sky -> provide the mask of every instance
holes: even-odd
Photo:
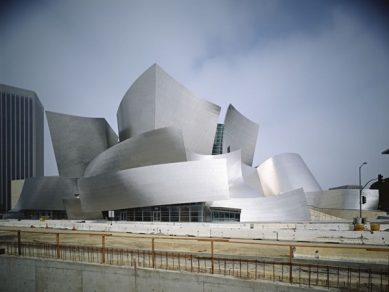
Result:
[[[116,114],[120,101],[133,82],[150,66],[157,63],[171,76],[194,93],[222,107],[220,122],[224,121],[225,112],[230,103],[245,116],[260,125],[254,163],[254,167],[279,153],[299,153],[323,189],[349,184],[358,184],[360,164],[367,162],[362,169],[362,184],[380,174],[389,178],[389,155],[380,154],[389,147],[389,9],[386,1],[332,0],[235,0],[192,0],[141,0],[69,0],[65,1],[37,0],[1,0],[0,5],[0,83],[35,91],[46,110],[80,116],[105,118],[117,133]],[[45,120],[45,175],[58,175],[49,130]]]

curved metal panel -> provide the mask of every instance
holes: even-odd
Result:
[[[252,166],[255,150],[259,128],[259,125],[253,122],[244,116],[239,112],[230,104],[228,108],[224,123],[223,142],[223,153],[230,152],[227,150],[233,151],[241,149],[242,153],[242,162],[250,166]]]
[[[125,94],[120,104],[117,112],[117,116],[119,136],[119,140],[123,141],[129,138],[155,129],[155,107],[156,85],[156,64],[154,64],[139,77],[131,86]]]
[[[88,118],[46,111],[47,118],[58,169],[60,177],[82,177],[87,166],[96,156],[117,143],[117,136],[104,118]]]
[[[91,177],[79,179],[80,198],[83,212],[88,212],[101,211],[159,205],[198,202],[228,199],[229,195],[226,161],[223,158],[218,160],[182,162],[169,164],[149,166],[124,170],[118,172],[103,174]]]
[[[262,197],[264,196],[261,183],[257,172],[256,168],[249,166],[243,163],[241,163],[242,175],[243,178],[246,183],[252,188]]]
[[[252,198],[259,197],[263,196],[263,194],[255,168],[252,168],[254,175],[256,179],[252,177],[252,173],[248,170],[246,168],[250,168],[250,167],[241,163],[241,149],[230,153],[218,155],[203,155],[191,152],[192,151],[187,150],[187,154],[188,160],[195,161],[211,160],[224,159],[227,161],[227,167],[228,179],[230,194],[230,198]],[[242,168],[245,167],[245,171],[248,176],[244,177],[242,174]],[[247,183],[248,180],[251,183]]]
[[[307,200],[308,204],[311,206],[324,209],[338,209],[355,210],[359,210],[360,207],[359,202],[359,189],[336,189],[334,190],[311,192],[306,192]],[[377,210],[379,201],[379,194],[378,190],[363,190],[361,195],[366,196],[366,204],[362,204],[362,210]]]
[[[81,204],[80,200],[76,198],[77,199],[63,199],[63,203],[67,214],[67,219],[72,220],[93,220],[104,219],[102,212],[82,212]]]
[[[78,192],[77,179],[56,177],[34,177],[26,179],[19,199],[14,209],[15,210],[65,210],[62,199],[73,199]]]
[[[267,160],[256,168],[260,179],[263,191],[265,196],[269,196],[294,190],[300,188],[304,188],[304,192],[320,191],[322,190],[318,183],[301,157],[301,156],[295,153],[285,153],[273,157]]]
[[[165,127],[176,127],[181,129],[186,147],[195,152],[203,154],[211,154],[217,126],[218,119],[220,111],[220,107],[195,95],[176,81],[164,71],[156,64],[154,64],[136,80],[124,96],[117,113],[120,141],[124,140],[139,134],[152,130]]]
[[[240,209],[241,211],[240,222],[269,222],[302,221],[310,221],[311,217],[303,189],[298,189],[275,196],[249,199],[229,199],[231,200],[213,202],[211,207],[216,208],[216,207],[221,208]]]
[[[89,164],[85,172],[84,177],[88,177],[107,172],[115,172],[121,170],[145,166],[186,161],[186,156],[184,144],[181,132],[179,129],[171,127],[169,128],[163,128],[147,132],[128,139],[114,146],[100,154]]]

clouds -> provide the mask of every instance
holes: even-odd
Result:
[[[116,129],[116,112],[121,99],[128,88],[143,71],[156,62],[174,78],[197,94],[223,107],[221,122],[228,104],[232,103],[240,112],[261,125],[254,164],[259,164],[271,156],[285,152],[297,152],[302,156],[323,188],[344,184],[357,183],[358,177],[355,173],[363,160],[370,163],[363,168],[368,178],[379,173],[389,176],[388,158],[379,153],[389,147],[389,136],[387,132],[389,100],[388,96],[389,54],[388,22],[382,9],[354,1],[114,1],[79,1],[12,1],[3,5],[0,23],[0,82],[36,91],[46,109],[76,115],[103,117]],[[53,174],[55,166],[49,135],[46,130],[46,174]]]

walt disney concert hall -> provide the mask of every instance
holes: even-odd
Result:
[[[196,95],[177,82],[155,63],[137,79],[124,95],[117,112],[118,136],[104,118],[88,118],[46,111],[47,118],[59,173],[58,177],[36,177],[25,179],[18,202],[12,210],[22,213],[25,219],[44,217],[84,220],[102,219],[113,215],[113,220],[139,221],[188,222],[234,221],[243,222],[266,221],[311,221],[310,207],[325,208],[331,205],[343,208],[358,209],[358,202],[351,193],[343,191],[323,191],[303,160],[298,154],[292,153],[281,154],[271,158],[256,167],[252,166],[259,128],[258,124],[250,120],[230,104],[227,110],[223,124],[218,124],[221,107]],[[362,207],[367,210],[377,209],[378,193],[370,190],[368,203]]]

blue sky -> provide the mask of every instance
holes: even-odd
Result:
[[[382,1],[316,1],[312,0],[196,1],[122,1],[118,0],[18,1],[5,0],[0,3],[0,83],[33,90],[37,93],[46,110],[91,117],[104,117],[116,131],[116,112],[123,95],[139,75],[156,62],[175,79],[198,95],[222,107],[221,123],[228,104],[232,103],[243,115],[260,124],[260,128],[254,164],[258,165],[274,155],[289,152],[299,153],[324,189],[335,186],[358,183],[358,168],[366,160],[362,173],[364,182],[382,173],[385,177],[389,177],[389,156],[380,153],[389,147],[389,21],[388,6]],[[47,125],[45,125],[45,175],[57,175],[55,160]]]

